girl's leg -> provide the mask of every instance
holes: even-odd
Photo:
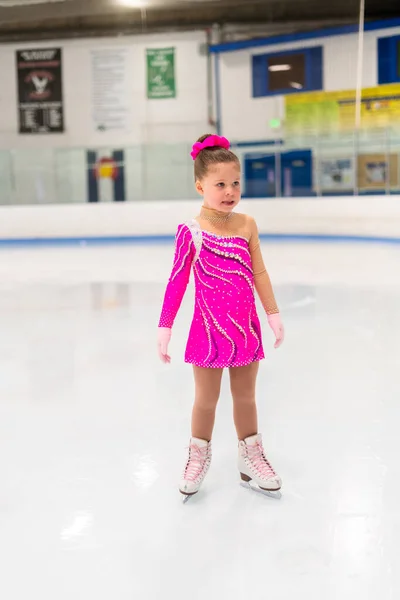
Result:
[[[215,413],[220,393],[221,384],[223,369],[203,368],[194,366],[195,392],[195,401],[192,416],[192,436],[199,439],[209,441],[211,440],[215,419]]]
[[[202,368],[194,366],[195,392],[195,399],[192,417],[192,437],[189,449],[189,456],[180,485],[180,490],[183,495],[190,496],[198,493],[210,466],[212,457],[211,440],[214,425],[216,408],[220,393],[221,382],[223,369]]]
[[[258,431],[257,412],[255,396],[256,381],[259,367],[259,363],[253,363],[248,366],[230,369],[231,388],[234,405],[234,416],[239,442],[239,451],[238,466],[242,480],[248,482],[252,480],[262,489],[270,491],[277,491],[281,488],[282,482],[266,457],[262,443],[262,438]]]
[[[239,440],[243,440],[258,433],[258,424],[255,391],[256,393],[256,381],[259,367],[259,363],[255,362],[243,367],[230,368],[230,380],[234,409],[234,420]]]

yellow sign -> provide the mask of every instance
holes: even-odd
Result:
[[[285,123],[286,131],[288,135],[335,133],[348,132],[354,129],[355,125],[356,91],[300,93],[286,96],[286,119]],[[385,128],[400,129],[400,84],[391,84],[372,88],[365,88],[362,92],[361,117],[361,129]]]

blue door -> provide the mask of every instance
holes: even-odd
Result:
[[[245,184],[244,197],[253,198],[276,197],[276,174],[275,155],[270,155],[250,154],[245,156]]]
[[[314,196],[313,187],[312,160],[312,150],[297,150],[282,153],[278,158],[274,155],[267,155],[256,153],[252,153],[245,155],[245,184],[244,197],[253,198],[262,198],[275,197],[277,194],[277,181],[279,170],[281,175],[280,190],[278,190],[283,197],[304,196]]]
[[[282,153],[281,158],[281,188],[283,197],[305,197],[314,195],[313,188],[312,165],[312,150],[298,150]]]

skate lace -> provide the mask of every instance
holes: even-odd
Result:
[[[248,457],[251,462],[252,466],[256,469],[258,473],[261,477],[266,478],[275,477],[276,473],[270,463],[265,456],[263,447],[261,443],[257,442],[254,446],[247,446]]]
[[[190,445],[189,450],[189,457],[184,473],[184,479],[191,482],[195,482],[203,470],[207,460],[208,456],[208,447],[201,448],[196,445]]]

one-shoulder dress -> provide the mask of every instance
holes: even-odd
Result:
[[[185,361],[199,367],[210,368],[241,367],[265,358],[260,323],[256,308],[255,291],[256,286],[267,313],[279,312],[276,304],[268,274],[264,266],[259,247],[258,232],[251,232],[251,227],[241,235],[220,235],[203,229],[197,219],[178,225],[175,241],[175,250],[173,266],[166,290],[158,327],[172,328],[188,284],[191,271],[193,271],[195,284],[195,301],[193,318],[186,346]],[[261,258],[256,275],[254,271],[254,257],[259,262]]]

